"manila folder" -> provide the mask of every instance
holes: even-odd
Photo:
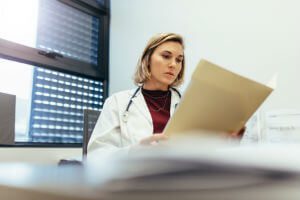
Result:
[[[264,85],[229,71],[206,60],[201,60],[193,73],[192,78],[175,112],[169,121],[163,133],[170,135],[188,132],[196,132],[202,130],[206,131],[227,132],[235,132],[240,130],[251,116],[258,108],[273,90],[273,89]]]

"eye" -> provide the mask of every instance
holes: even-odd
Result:
[[[182,63],[183,59],[181,58],[176,58],[176,62],[178,63]]]
[[[170,55],[166,54],[162,54],[162,57],[165,59],[170,59],[172,57]]]

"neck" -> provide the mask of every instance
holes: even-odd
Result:
[[[157,84],[149,82],[145,82],[143,86],[143,89],[150,90],[155,90],[168,91],[169,87],[168,85],[161,84],[155,83]]]

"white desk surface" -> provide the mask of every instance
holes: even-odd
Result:
[[[1,199],[20,200],[55,200],[66,200],[71,199],[75,200],[92,199],[150,199],[243,199],[300,199],[300,177],[274,177],[268,180],[247,185],[239,187],[217,188],[212,189],[208,188],[203,188],[193,185],[189,190],[183,182],[182,189],[175,189],[171,187],[166,189],[162,188],[160,189],[159,185],[164,184],[168,184],[172,185],[175,182],[181,182],[181,174],[165,178],[150,177],[143,180],[135,179],[123,181],[119,181],[103,182],[99,180],[97,176],[93,177],[89,175],[84,175],[84,170],[79,168],[75,169],[60,169],[56,167],[52,167],[36,166],[20,164],[0,164],[0,189]],[[231,178],[235,178],[235,175],[241,176],[240,171],[235,174],[231,174],[226,179],[229,183]],[[190,180],[185,183],[190,186],[194,182]],[[202,178],[199,174],[195,176]],[[246,174],[244,178],[249,178]]]
[[[252,199],[261,200],[270,199],[274,200],[278,199],[300,199],[300,171],[298,165],[295,161],[300,156],[296,151],[280,150],[273,159],[275,161],[268,166],[263,160],[263,156],[259,156],[259,151],[254,152],[252,157],[241,149],[238,149],[238,154],[233,151],[209,154],[209,157],[201,156],[201,159],[191,159],[187,156],[183,157],[170,156],[166,157],[149,157],[145,159],[139,159],[112,165],[110,170],[107,166],[90,168],[87,166],[71,166],[65,167],[38,165],[19,163],[0,163],[0,189],[1,199],[18,200],[67,200],[71,199],[76,200],[91,199],[108,200],[139,200],[143,199],[147,200],[174,199],[207,199],[211,200],[220,199]],[[290,163],[291,164],[272,167],[277,161],[281,161]],[[262,149],[269,154],[274,151],[267,152],[267,149]],[[281,158],[276,161],[277,156],[282,156]],[[295,167],[288,168],[294,163]],[[221,160],[221,156],[228,158]],[[279,155],[281,151],[284,155]],[[290,151],[290,155],[286,154]]]

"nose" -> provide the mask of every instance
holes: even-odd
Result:
[[[177,64],[176,59],[172,59],[169,65],[170,68],[175,68]]]

